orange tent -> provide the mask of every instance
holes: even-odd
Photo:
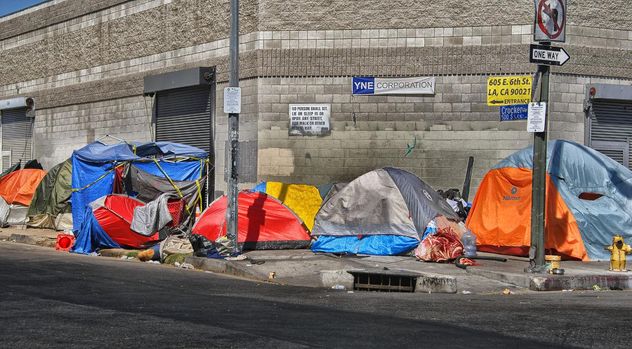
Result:
[[[613,235],[620,234],[626,239],[632,239],[632,171],[604,154],[580,144],[564,140],[554,140],[547,143],[545,230],[545,252],[557,254],[567,259],[594,260],[610,260],[610,254],[604,247],[611,244]],[[533,155],[532,146],[508,156],[486,174],[477,192],[466,222],[467,227],[476,235],[478,248],[482,251],[525,256],[529,254],[531,235],[532,174]]]
[[[9,204],[18,204],[26,206],[29,206],[36,190],[40,182],[46,174],[46,171],[39,169],[22,169],[10,173],[0,179],[0,196]]]
[[[477,236],[478,249],[482,251],[524,256],[528,255],[530,244],[532,173],[531,169],[505,167],[491,170],[485,177],[478,190],[471,210],[467,220],[467,225]],[[546,230],[552,233],[546,234],[546,248],[567,258],[589,260],[576,220],[547,173]]]

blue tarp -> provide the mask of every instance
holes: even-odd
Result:
[[[268,182],[262,182],[257,185],[250,191],[255,192],[259,192],[266,193],[267,183]]]
[[[589,258],[593,260],[608,260],[610,256],[608,251],[604,250],[604,246],[611,244],[613,235],[620,234],[628,241],[632,238],[632,171],[610,158],[593,149],[573,142],[562,140],[548,141],[547,148],[547,170],[557,190],[572,213],[577,223]],[[511,167],[532,169],[532,161],[533,157],[532,146],[510,155],[493,168]],[[604,195],[596,200],[585,200],[578,198],[583,192],[596,193]]]
[[[419,245],[419,240],[410,237],[398,235],[370,235],[360,238],[356,236],[327,236],[323,235],[318,237],[318,239],[312,243],[311,250],[315,252],[337,253],[344,254],[390,255],[399,255],[410,251]]]
[[[88,254],[102,248],[120,248],[121,246],[114,242],[101,227],[95,217],[92,210],[90,209],[86,211],[82,220],[82,224],[76,235],[76,239],[72,248],[72,252],[84,254]]]
[[[85,211],[89,209],[88,205],[93,201],[106,195],[112,193],[115,174],[113,162],[98,163],[86,162],[81,160],[73,153],[72,160],[72,188],[77,190],[72,192],[71,197],[71,202],[73,221],[73,227],[75,231],[80,228],[85,215]]]
[[[75,231],[79,230],[91,202],[112,192],[115,175],[114,167],[120,162],[131,161],[140,169],[152,174],[165,177],[153,161],[141,162],[142,158],[134,154],[134,148],[144,156],[156,155],[161,156],[173,155],[199,157],[206,157],[207,153],[200,149],[181,144],[165,142],[147,143],[121,143],[110,145],[99,142],[93,142],[73,152],[72,159],[72,184],[73,192],[71,196],[73,227]],[[174,181],[186,181],[196,180],[201,177],[204,166],[203,160],[168,162],[159,160],[162,168]]]
[[[172,156],[187,156],[200,158],[202,159],[208,157],[208,153],[205,151],[196,147],[182,144],[162,141],[163,142],[137,143],[133,143],[136,147],[136,154],[141,157],[158,156],[163,156],[167,157]]]
[[[73,157],[77,157],[83,161],[92,162],[124,161],[141,159],[136,155],[134,154],[130,146],[125,143],[121,143],[109,145],[97,141],[89,144],[73,152]]]
[[[200,179],[202,175],[203,165],[200,161],[187,161],[175,162],[159,161],[161,169],[174,181],[194,181]],[[143,171],[162,178],[166,178],[163,173],[154,162],[137,162],[132,165]]]

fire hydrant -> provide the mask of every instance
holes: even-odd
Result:
[[[623,237],[620,235],[614,235],[612,245],[608,246],[605,248],[611,252],[610,265],[610,271],[626,271],[626,254],[630,254],[632,251],[632,247],[625,243]]]

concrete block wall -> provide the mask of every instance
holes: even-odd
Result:
[[[72,151],[81,147],[106,135],[112,136],[127,140],[147,141],[151,140],[150,126],[151,114],[151,99],[146,100],[141,96],[126,98],[39,110],[37,112],[34,127],[34,155],[41,162],[45,169],[49,169],[55,165],[65,160],[71,155]],[[115,139],[103,139],[107,142],[116,143]]]
[[[258,133],[259,85],[257,79],[249,79],[240,81],[242,97],[242,106],[239,125],[240,141],[257,141]],[[222,192],[226,190],[227,185],[225,181],[224,171],[225,167],[225,145],[228,138],[228,115],[223,112],[223,92],[225,87],[229,87],[227,82],[217,83],[216,106],[216,124],[215,143],[216,147],[215,156],[215,189]],[[244,181],[239,183],[241,189],[251,188],[257,183]],[[241,155],[246,158],[248,154],[246,155],[242,149]]]
[[[409,168],[437,187],[460,187],[466,156],[475,155],[475,184],[493,163],[530,142],[524,122],[498,123],[498,110],[485,105],[485,83],[487,75],[530,73],[536,68],[528,62],[527,49],[531,41],[532,3],[469,1],[389,1],[303,0],[299,1],[241,0],[241,75],[244,100],[240,139],[258,141],[258,178],[319,183],[350,179],[371,168],[389,165]],[[81,0],[54,0],[24,13],[0,18],[0,98],[28,95],[36,98],[38,105],[35,141],[36,154],[56,163],[69,155],[71,150],[105,133],[136,139],[149,139],[149,125],[139,114],[145,109],[141,81],[147,75],[200,66],[217,66],[216,131],[216,156],[217,189],[224,187],[224,147],[226,136],[226,117],[222,110],[222,93],[227,81],[228,31],[228,0],[102,0],[88,3]],[[573,58],[566,66],[553,69],[551,104],[551,136],[583,141],[583,116],[581,105],[586,82],[609,81],[628,85],[632,76],[632,12],[626,0],[615,0],[606,4],[577,0],[569,15],[567,49]],[[437,77],[437,95],[429,97],[351,97],[350,77],[354,75],[400,76],[431,75]],[[287,137],[288,103],[332,103],[332,135],[327,137]],[[418,145],[407,158],[402,153],[415,138]]]
[[[468,156],[475,156],[473,184],[474,191],[487,170],[502,158],[528,145],[531,137],[526,131],[526,121],[499,122],[499,109],[486,106],[486,76],[436,76],[436,94],[432,96],[351,96],[351,78],[273,78],[259,79],[259,179],[318,184],[350,180],[370,170],[386,166],[395,166],[410,170],[437,188],[462,188]],[[289,104],[296,103],[331,103],[331,135],[320,137],[297,137],[288,135],[289,117]],[[407,148],[416,144],[411,154],[405,155]]]

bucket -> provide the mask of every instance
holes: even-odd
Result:
[[[555,269],[560,269],[561,263],[561,256],[555,255],[545,255],[545,261],[549,263],[550,263],[551,267],[550,269],[552,270]]]
[[[74,235],[66,234],[58,234],[55,249],[61,251],[69,251],[72,247],[74,243],[75,238]]]

